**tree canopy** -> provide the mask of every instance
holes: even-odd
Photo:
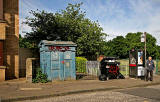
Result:
[[[34,45],[29,42],[31,41],[29,41],[25,38],[20,35],[22,34],[19,34],[19,47],[22,48],[34,48]]]
[[[117,36],[117,37],[107,42],[106,43],[107,50],[105,51],[105,55],[108,56],[119,56],[121,58],[128,58],[129,51],[132,49],[140,49],[144,50],[144,43],[143,43],[140,41],[142,33],[140,32],[136,32],[138,33],[128,33],[125,37],[121,36]],[[147,56],[152,56],[154,58],[159,57],[159,46],[156,45],[156,38],[151,35],[152,34],[147,33]]]
[[[48,40],[52,41],[56,40],[67,41],[72,41],[77,44],[77,56],[83,56],[89,59],[96,59],[97,55],[103,54],[106,56],[118,56],[121,58],[128,58],[129,50],[133,49],[144,49],[144,43],[140,43],[141,32],[133,33],[128,33],[125,37],[121,36],[117,36],[117,37],[107,42],[105,41],[107,34],[103,33],[103,28],[101,27],[100,26],[98,22],[92,21],[88,18],[86,18],[86,14],[81,8],[82,3],[77,3],[79,4],[68,4],[68,5],[65,10],[61,10],[61,11],[55,13],[43,11],[39,11],[39,10],[29,12],[34,16],[30,17],[27,17],[26,20],[25,24],[29,25],[32,29],[32,31],[27,33],[24,38],[20,36],[20,47],[27,48],[37,48],[40,41],[43,40]],[[160,56],[160,46],[156,46],[156,38],[154,38],[151,34],[147,33],[147,55],[149,56],[153,56],[154,58]]]
[[[77,55],[85,56],[87,57],[91,56],[91,55],[96,57],[101,51],[103,47],[103,42],[106,36],[106,35],[103,31],[102,27],[100,27],[99,23],[91,20],[85,17],[86,13],[82,11],[80,7],[83,4],[81,3],[79,4],[74,4],[76,5],[68,4],[68,5],[66,9],[55,13],[49,13],[45,11],[33,11],[29,12],[34,16],[32,17],[25,18],[28,20],[25,23],[29,25],[32,29],[32,32],[27,33],[25,37],[27,39],[36,45],[42,40],[52,40],[50,41],[56,40],[67,41],[71,41],[75,42],[78,46],[77,47]]]

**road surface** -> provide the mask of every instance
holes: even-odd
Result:
[[[93,92],[87,93],[75,94],[63,96],[53,97],[43,99],[33,100],[26,100],[26,102],[160,102],[160,85],[155,85],[157,86],[151,86],[143,88],[134,88],[119,90],[109,91],[105,91]]]

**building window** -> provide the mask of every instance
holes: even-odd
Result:
[[[0,20],[3,20],[3,0],[0,0]]]

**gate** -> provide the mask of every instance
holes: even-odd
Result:
[[[86,61],[88,62],[84,62],[76,63],[76,79],[78,80],[82,79],[87,80],[92,80],[97,79],[100,74],[99,65],[100,65],[98,61]]]

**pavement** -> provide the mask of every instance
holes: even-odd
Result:
[[[153,82],[147,81],[149,82],[143,81],[145,80],[131,78],[121,79],[117,79],[105,81],[93,80],[80,80],[62,81],[56,81],[43,84],[41,83],[33,84],[35,83],[28,83],[24,80],[26,79],[11,80],[3,82],[0,83],[0,101],[19,101],[30,100],[46,98],[58,96],[64,96],[70,94],[76,94],[88,92],[107,91],[115,90],[120,89],[125,89],[137,87],[145,87],[149,86],[158,85],[160,84],[160,76],[156,75],[158,76],[154,76],[154,80]]]
[[[160,102],[160,85],[153,85],[155,86],[142,87],[134,88],[120,89],[108,91],[100,91],[92,92],[82,93],[66,95],[65,96],[53,97],[46,98],[33,100],[25,100],[25,102]]]

